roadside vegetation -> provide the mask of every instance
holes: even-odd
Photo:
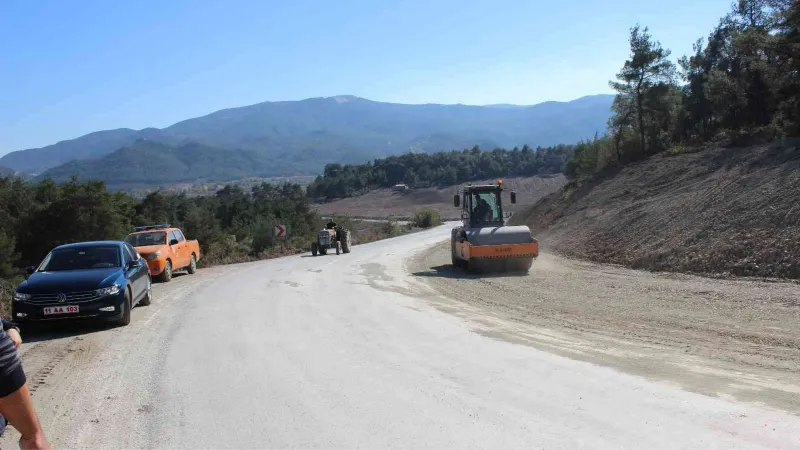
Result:
[[[531,226],[548,248],[568,256],[650,270],[692,272],[714,276],[739,276],[800,279],[800,220],[800,101],[800,4],[794,0],[740,0],[709,34],[695,43],[694,54],[677,59],[677,65],[646,28],[634,26],[630,34],[631,53],[611,86],[617,91],[607,133],[577,144],[564,170],[572,180],[559,192],[551,195],[513,220]]]
[[[304,189],[298,184],[275,185],[266,183],[254,186],[248,191],[239,186],[227,186],[210,196],[192,196],[155,192],[140,200],[119,192],[109,192],[102,181],[79,182],[75,178],[61,185],[48,180],[37,183],[26,182],[18,178],[0,178],[0,305],[0,315],[7,314],[8,300],[21,279],[24,267],[38,264],[50,249],[58,245],[79,241],[124,239],[136,225],[168,223],[181,228],[189,239],[199,239],[203,255],[200,266],[244,262],[292,254],[305,251],[319,229],[324,226],[323,220],[314,211]],[[347,224],[353,231],[354,243],[364,243],[413,231],[414,227],[401,227],[394,223],[381,223],[352,221]],[[289,231],[289,238],[275,238],[273,229],[277,224],[286,225]]]
[[[648,28],[637,25],[630,30],[630,56],[611,85],[617,92],[606,134],[578,143],[564,168],[568,176],[583,178],[660,153],[676,155],[710,144],[717,146],[739,146],[799,135],[800,127],[800,4],[793,0],[738,0],[731,12],[721,19],[706,38],[698,39],[694,45],[694,54],[679,58],[676,63],[669,59],[672,53],[650,35]]]
[[[441,224],[441,220],[439,212],[435,210],[429,209],[425,209],[417,212],[414,216],[412,223],[416,226],[420,228],[428,228],[436,226]]]
[[[512,150],[500,149],[485,151],[476,146],[468,150],[433,153],[412,153],[380,159],[360,165],[327,164],[324,173],[308,186],[309,196],[316,199],[330,199],[350,197],[363,194],[375,189],[389,187],[402,183],[412,187],[450,186],[458,183],[502,176],[528,176],[561,173],[565,163],[572,154],[573,146],[567,145],[532,149],[526,145]]]

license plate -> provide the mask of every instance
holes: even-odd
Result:
[[[43,311],[45,315],[62,314],[78,313],[80,308],[76,305],[67,305],[65,306],[44,307]]]

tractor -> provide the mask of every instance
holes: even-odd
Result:
[[[461,207],[462,225],[453,228],[451,232],[451,258],[453,266],[472,272],[520,272],[527,273],[538,256],[538,241],[532,236],[531,231],[527,226],[506,226],[505,219],[509,216],[503,213],[502,202],[503,180],[498,180],[497,184],[479,185],[468,185],[462,188],[462,193],[454,195],[453,201],[456,208]],[[510,191],[510,202],[516,204],[516,192]]]
[[[329,249],[335,249],[337,255],[344,253],[350,253],[350,248],[351,240],[349,230],[343,228],[330,221],[327,227],[317,233],[316,241],[311,243],[311,251],[313,256],[322,255],[326,255]]]

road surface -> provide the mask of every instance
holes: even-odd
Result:
[[[72,327],[66,332],[29,336],[22,351],[40,417],[53,446],[75,448],[560,448],[781,448],[800,447],[800,418],[785,411],[698,394],[621,371],[476,333],[471,319],[441,311],[442,294],[423,277],[408,274],[408,260],[449,236],[449,228],[440,228],[355,247],[350,255],[312,257],[305,255],[248,264],[211,268],[156,286],[153,305],[134,309],[132,324],[125,328]],[[0,443],[5,448],[15,448],[13,430]]]

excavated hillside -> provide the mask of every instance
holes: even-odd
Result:
[[[586,181],[570,183],[561,190],[543,199],[514,218],[512,222],[528,224],[538,238],[544,251],[554,251],[568,256],[656,271],[692,272],[712,276],[745,276],[800,279],[800,139],[791,139],[776,144],[736,148],[714,148],[674,155],[662,154]]]

